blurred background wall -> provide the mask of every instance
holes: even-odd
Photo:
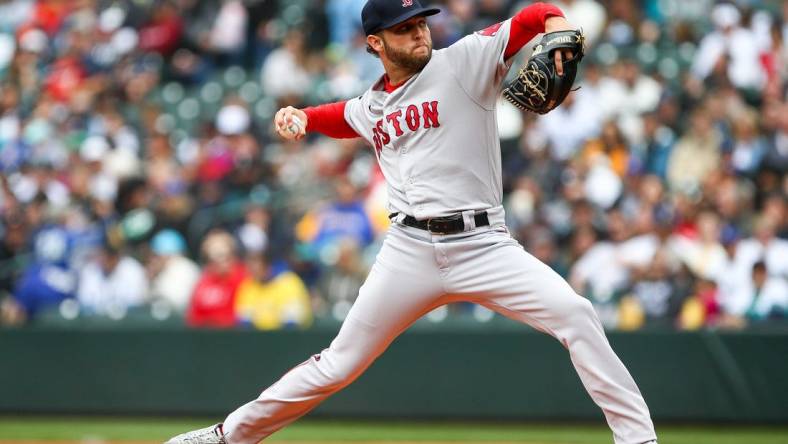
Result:
[[[209,415],[219,418],[257,396],[262,389],[307,357],[325,347],[337,332],[333,329],[315,328],[305,332],[281,331],[262,334],[251,331],[167,330],[103,329],[21,330],[6,332],[0,342],[0,353],[9,358],[0,367],[0,414],[185,415]],[[583,389],[564,349],[552,338],[512,323],[498,321],[480,328],[422,322],[403,335],[356,382],[320,406],[311,416],[336,418],[463,419],[548,421],[553,420],[604,421],[601,413]],[[732,333],[610,333],[608,339],[637,381],[655,421],[681,423],[713,422],[731,424],[757,423],[780,424],[788,423],[788,380],[783,376],[788,363],[788,342],[785,335],[752,331]]]

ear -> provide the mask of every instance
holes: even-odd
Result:
[[[383,51],[384,47],[382,39],[379,35],[373,34],[367,36],[367,42],[369,46],[373,49],[380,55]]]

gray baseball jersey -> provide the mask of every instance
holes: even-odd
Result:
[[[388,185],[390,211],[414,215],[418,219],[445,216],[466,210],[483,210],[500,206],[502,197],[501,159],[495,111],[495,105],[501,84],[511,65],[503,56],[508,41],[511,19],[479,33],[471,34],[445,49],[433,51],[432,58],[423,70],[390,94],[384,91],[382,79],[359,97],[348,101],[345,108],[345,119],[352,128],[373,146]]]

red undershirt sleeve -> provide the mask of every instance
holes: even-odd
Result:
[[[508,59],[515,55],[523,46],[538,34],[544,32],[546,19],[553,16],[564,16],[561,10],[557,7],[551,4],[541,3],[536,3],[524,8],[512,18],[510,33],[506,48],[504,54],[504,58]]]
[[[346,101],[331,103],[303,109],[307,117],[307,126],[306,131],[311,132],[317,132],[332,138],[355,138],[360,137],[352,127],[346,121],[344,115]]]

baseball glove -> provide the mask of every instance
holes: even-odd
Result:
[[[577,73],[578,65],[584,54],[584,37],[581,31],[577,30],[570,31],[559,31],[545,34],[538,44],[534,47],[534,51],[524,67],[519,71],[518,75],[503,92],[503,97],[522,110],[526,110],[541,114],[545,114],[561,104],[571,90]],[[568,60],[563,60],[563,75],[559,76],[556,71],[554,50],[570,49],[574,57]]]

